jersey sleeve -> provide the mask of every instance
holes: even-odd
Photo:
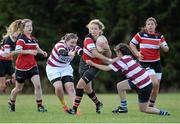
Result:
[[[16,43],[16,47],[15,50],[19,50],[23,49],[24,45],[25,45],[25,41],[22,39],[18,39]]]
[[[141,41],[141,37],[139,33],[138,33],[132,38],[133,39],[129,42],[135,45],[139,44]]]
[[[108,65],[112,70],[116,72],[120,70],[122,70],[123,71],[128,69],[128,67],[123,61],[119,60],[115,62],[109,65]]]
[[[77,53],[77,55],[81,56],[83,52],[83,50],[80,46],[76,46],[75,49],[75,50]]]
[[[85,47],[86,45],[86,47],[90,52],[91,50],[96,48],[96,46],[93,40],[89,38],[87,38],[86,40],[85,38],[84,45]]]
[[[11,49],[11,42],[8,37],[7,39],[6,37],[6,40],[5,38],[3,42],[4,46],[3,44],[4,52],[6,53],[10,53]]]
[[[65,45],[64,44],[60,42],[61,43],[57,43],[55,46],[55,48],[57,51],[64,50],[65,50]]]

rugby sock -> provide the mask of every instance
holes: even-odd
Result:
[[[100,103],[100,102],[97,97],[94,91],[92,93],[88,94],[89,97],[96,105]]]
[[[162,110],[161,109],[159,115],[163,115],[161,116],[168,115],[169,117],[170,113],[169,112]]]
[[[36,100],[37,106],[37,107],[41,107],[42,105],[42,100]]]
[[[16,100],[11,100],[10,98],[10,103],[13,104],[15,104]]]
[[[122,109],[127,109],[127,101],[125,100],[121,100],[121,101],[120,105]]]
[[[81,100],[83,96],[83,91],[84,93],[83,89],[78,89],[77,87],[76,92],[76,96],[74,101],[73,108],[75,111],[76,113],[77,111],[78,106],[79,107]]]
[[[6,85],[10,85],[15,84],[16,80],[14,79],[7,79],[6,81]]]
[[[155,101],[156,100],[149,100],[149,107],[154,107]]]

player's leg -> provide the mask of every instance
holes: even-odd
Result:
[[[111,112],[115,113],[127,113],[128,111],[127,106],[126,91],[127,90],[131,90],[131,88],[129,82],[132,83],[128,80],[124,80],[124,81],[119,82],[117,85],[118,94],[120,98],[120,106],[117,106],[119,107]]]
[[[60,104],[65,112],[68,112],[69,111],[69,107],[68,109],[66,102],[64,98],[64,94],[63,85],[61,81],[59,80],[61,79],[58,80],[54,82],[52,80],[53,85],[55,89],[55,93],[58,98],[60,102]]]
[[[17,94],[22,91],[24,84],[25,83],[21,83],[17,82],[16,81],[15,88],[13,88],[11,92],[10,97],[8,104],[10,111],[13,111],[11,112],[15,111],[15,105]]]
[[[6,91],[7,85],[5,84],[6,80],[7,79],[3,76],[1,76],[0,79],[0,93],[4,93]]]
[[[34,86],[34,92],[37,105],[38,111],[41,112],[47,112],[47,110],[42,104],[42,90],[40,80],[40,78],[38,74],[34,75],[33,75],[31,79],[32,82]]]
[[[158,94],[159,92],[159,88],[160,82],[157,80],[156,75],[150,75],[149,77],[151,78],[153,86],[150,98],[149,102],[149,106],[152,107],[154,107],[155,102]]]
[[[153,107],[149,107],[148,102],[152,89],[152,84],[151,84],[147,85],[147,86],[143,88],[138,90],[139,107],[140,111],[146,113],[153,114],[166,115],[170,115],[170,113],[166,111],[157,109],[158,108]]]

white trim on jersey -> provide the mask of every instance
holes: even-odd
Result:
[[[141,38],[142,40],[146,40],[159,41],[160,39],[161,38],[156,39],[154,38],[142,37]]]
[[[16,51],[22,50],[24,48],[20,45],[16,45],[15,50]]]
[[[146,44],[141,43],[140,46],[140,48],[144,48],[155,49],[159,49],[161,47],[158,45]]]
[[[94,58],[93,54],[86,49],[87,48],[83,48],[83,52],[85,53],[92,58]]]
[[[87,49],[91,50],[92,49],[96,48],[96,47],[95,43],[91,43],[87,45]]]
[[[134,38],[131,38],[133,39],[129,42],[133,42],[132,43],[137,45],[138,44],[140,43]]]

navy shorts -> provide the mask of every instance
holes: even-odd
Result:
[[[141,89],[140,89],[134,84],[129,80],[128,79],[129,86],[130,84],[131,89],[135,89],[138,95],[139,104],[140,103],[144,103],[149,101],[150,96],[152,89],[152,83],[151,83],[143,88]]]
[[[15,69],[13,65],[11,60],[0,60],[0,77],[3,77],[7,74],[11,76],[15,71]]]
[[[39,75],[39,71],[37,66],[35,67],[34,67],[31,69],[27,71],[16,70],[15,74],[17,82],[20,83],[25,83],[23,82],[27,79],[31,79],[34,75]]]
[[[84,63],[83,59],[80,60],[79,68],[79,72],[81,77],[87,84],[94,79],[97,75],[99,71],[97,68],[90,66],[85,62]]]

